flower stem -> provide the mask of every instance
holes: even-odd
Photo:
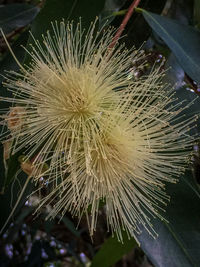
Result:
[[[134,0],[133,2],[128,9],[128,10],[121,24],[114,37],[113,38],[111,45],[110,43],[110,48],[113,48],[120,37],[125,27],[133,13],[134,9],[138,6],[141,0]]]

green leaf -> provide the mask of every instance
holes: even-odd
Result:
[[[187,74],[194,80],[197,82],[200,82],[200,51],[199,47],[200,41],[200,32],[194,28],[190,26],[180,24],[176,21],[147,11],[146,10],[140,9],[142,12],[144,17],[153,30],[160,36],[169,47],[176,56],[179,63]]]
[[[1,194],[2,194],[4,190],[2,189],[4,189],[5,179],[5,169],[3,155],[4,157],[3,145],[1,142],[0,147],[0,190]]]
[[[5,34],[6,34],[18,28],[23,27],[30,23],[35,17],[39,11],[39,8],[31,5],[25,4],[10,4],[12,5],[1,6],[0,9],[0,28],[2,28]]]
[[[12,70],[14,71],[18,71],[19,69],[19,67],[10,52],[8,52],[2,60],[0,66],[0,83],[2,88],[1,89],[1,96],[8,96],[8,90],[4,87],[2,86],[2,82],[4,79],[3,75],[5,75],[5,70],[8,71]],[[11,47],[16,57],[20,62],[23,60],[25,54],[25,50],[20,46],[26,46],[28,38],[28,30],[27,30],[20,34],[19,38],[15,41]],[[5,103],[1,102],[1,109],[3,104]],[[3,93],[2,91],[3,89]]]
[[[21,172],[18,176],[18,181],[16,178],[13,182],[12,180],[13,183],[8,186],[4,193],[0,195],[0,204],[1,202],[0,209],[0,215],[1,213],[0,220],[0,231],[10,214],[14,206],[18,199],[20,193],[27,180],[27,175]],[[28,195],[33,191],[34,187],[34,185],[30,182],[29,182],[16,209],[14,212],[13,217],[17,214],[24,204],[26,200]],[[22,213],[19,218],[16,222],[19,223],[24,217],[23,213]],[[9,225],[10,224],[8,224],[4,230],[4,232]],[[12,221],[11,219],[9,223],[13,222]]]
[[[12,183],[13,180],[17,172],[20,168],[20,164],[18,160],[18,158],[21,154],[21,152],[19,152],[15,154],[9,158],[8,162],[8,166],[7,175],[5,177],[4,184],[3,186],[4,190],[7,188],[10,183]]]
[[[116,236],[115,237],[111,237],[108,239],[107,239],[98,252],[97,252],[92,261],[91,267],[107,267],[111,266],[121,259],[124,255],[131,251],[133,248],[137,246],[137,244],[135,240],[133,238],[129,239],[128,238],[126,233],[124,231],[123,233],[123,238],[124,242],[123,244],[119,242]]]
[[[187,118],[191,118],[195,115],[198,115],[200,112],[200,97],[196,95],[196,93],[191,90],[187,88],[182,87],[175,91],[175,97],[177,97],[177,102],[181,102],[184,101],[182,105],[183,105],[182,107],[189,105],[191,105],[183,112],[185,112],[185,117]],[[189,104],[193,103],[192,105]]]
[[[62,220],[65,225],[76,237],[80,237],[80,233],[79,232],[75,227],[72,221],[65,216],[61,218],[63,219]]]
[[[142,248],[148,257],[155,266],[168,267],[174,267],[179,266],[183,267],[200,266],[200,215],[200,197],[199,190],[193,179],[191,172],[187,171],[185,175],[182,176],[177,184],[171,184],[167,185],[167,193],[171,196],[171,200],[166,210],[166,214],[162,215],[170,222],[167,223],[158,219],[151,219],[155,230],[159,235],[157,239],[153,239],[145,230],[138,237]]]
[[[17,171],[20,167],[20,165],[18,161],[18,157],[20,156],[21,152],[15,155],[11,156],[7,163],[8,163],[8,169],[6,177],[4,172],[1,171],[1,177],[0,188],[4,187],[6,189],[7,186],[12,182]],[[26,43],[28,39],[28,31],[24,31],[12,46],[12,51],[13,49],[14,53],[20,62],[21,61],[23,60],[25,54],[25,50],[20,46],[22,45],[26,45]],[[0,74],[3,75],[5,74],[5,70],[19,71],[18,70],[19,68],[17,64],[10,53],[8,53],[2,61],[0,67]],[[1,97],[12,97],[12,95],[10,91],[8,91],[5,87],[1,87]],[[2,101],[1,104],[1,109],[7,109],[13,104],[6,102]],[[1,134],[2,136],[4,130],[6,130],[1,125]],[[1,84],[4,78],[3,76],[0,76],[0,82]],[[1,161],[1,166],[3,166],[3,157]],[[1,155],[2,157],[3,155],[3,149]]]
[[[55,224],[55,220],[53,220],[47,219],[49,220],[45,220],[44,224],[44,228],[46,233],[50,233],[53,228]]]
[[[106,0],[105,3],[105,9],[108,10],[118,11],[127,1],[128,0]]]
[[[128,1],[126,0],[106,0],[105,3],[105,5],[100,17],[101,21],[101,25],[102,25],[107,21],[108,24],[112,22],[115,17],[116,14],[119,9]]]
[[[45,35],[46,31],[52,29],[51,23],[57,21],[59,22],[63,20],[68,21],[72,21],[72,20],[76,23],[80,21],[80,16],[81,18],[82,27],[86,29],[90,26],[91,22],[95,20],[96,16],[98,16],[103,9],[105,0],[66,0],[46,0],[44,6],[34,21],[32,25],[31,31],[34,37],[42,43],[43,39],[42,38],[42,34]],[[27,52],[24,62],[25,64],[29,64],[31,57]],[[33,43],[31,36],[28,43]],[[28,47],[29,51],[30,49],[29,45]]]
[[[56,21],[54,20],[60,21],[64,19],[68,21],[72,21],[78,22],[80,17],[82,18],[82,24],[84,28],[89,28],[91,21],[94,21],[96,16],[98,16],[102,10],[104,6],[105,0],[66,0],[47,0],[44,7],[36,18],[32,26],[32,33],[37,39],[41,40],[41,35],[51,28],[50,23]]]
[[[198,0],[194,0],[194,23],[197,24],[197,27],[200,28],[200,1]]]
[[[196,120],[193,124],[191,128],[188,132],[193,137],[200,132],[200,116],[199,118],[200,110],[200,97],[196,95],[197,94],[193,91],[187,88],[182,87],[175,91],[176,103],[178,104],[182,103],[180,107],[178,108],[184,108],[182,109],[184,110],[179,114],[179,118],[180,117],[183,115],[185,119],[195,118],[193,117],[196,116]],[[187,105],[187,109],[184,109],[186,107]],[[178,122],[177,120],[176,123]]]

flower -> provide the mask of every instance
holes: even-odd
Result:
[[[96,228],[100,200],[104,200],[108,226],[122,241],[122,234],[121,229],[125,229],[129,235],[134,236],[141,231],[141,224],[150,234],[155,235],[148,215],[162,217],[159,213],[162,206],[169,199],[164,190],[165,182],[175,182],[184,169],[184,165],[190,151],[193,139],[187,135],[188,129],[194,120],[186,120],[181,115],[181,103],[177,103],[173,96],[173,90],[161,83],[163,75],[159,68],[155,69],[145,77],[137,79],[130,77],[130,70],[131,62],[138,59],[138,54],[136,50],[127,51],[123,46],[117,45],[113,48],[109,48],[113,38],[113,29],[96,33],[96,23],[92,24],[87,33],[83,31],[80,23],[76,26],[62,22],[52,24],[52,31],[47,33],[42,44],[35,40],[30,53],[32,60],[27,71],[22,67],[20,73],[11,73],[4,84],[13,92],[14,97],[5,99],[13,104],[18,115],[16,121],[13,117],[13,109],[7,118],[8,126],[17,121],[20,127],[15,127],[10,136],[10,141],[14,140],[12,147],[12,154],[23,150],[28,162],[32,163],[30,176],[38,184],[42,176],[49,185],[50,193],[41,199],[38,209],[50,203],[53,207],[47,216],[53,218],[68,211],[80,218],[86,213],[91,236]]]

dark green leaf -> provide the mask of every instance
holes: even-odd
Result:
[[[4,145],[0,144],[0,192],[3,193],[3,190],[5,182],[5,176],[6,172],[5,174],[5,169],[3,155],[4,155],[3,152],[4,154],[3,150],[3,146]]]
[[[158,219],[152,219],[153,226],[159,236],[155,240],[144,230],[141,235],[138,236],[142,248],[146,254],[155,266],[164,267],[179,267],[200,266],[200,215],[200,206],[199,191],[192,177],[192,174],[188,171],[185,175],[181,177],[179,182],[177,185],[171,184],[167,186],[167,193],[171,196],[171,200],[166,210],[166,214],[163,216],[170,222],[167,223]]]
[[[200,32],[194,28],[190,26],[180,24],[176,21],[153,13],[142,10],[143,15],[146,20],[154,31],[162,38],[172,51],[176,57],[182,67],[185,71],[191,78],[197,82],[200,82],[200,51],[199,47],[200,41]]]
[[[6,176],[4,182],[3,188],[6,189],[7,187],[13,180],[17,171],[20,169],[20,164],[18,160],[18,158],[21,154],[21,152],[19,152],[15,154],[9,158],[8,163],[8,168]]]
[[[96,16],[98,16],[103,9],[105,0],[98,0],[100,1],[92,0],[58,0],[60,1],[54,0],[46,0],[44,7],[42,9],[34,21],[32,25],[32,29],[31,30],[34,37],[42,43],[42,34],[46,35],[45,34],[47,30],[51,30],[51,23],[57,21],[59,22],[63,20],[68,21],[74,21],[75,23],[79,22],[81,16],[81,21],[83,28],[87,29],[90,26],[91,22],[95,20]],[[24,63],[29,65],[30,57],[27,53],[25,59]],[[32,43],[32,38],[30,38],[29,43]]]
[[[196,95],[193,91],[187,88],[182,87],[182,88],[179,89],[175,91],[176,102],[178,103],[182,103],[180,108],[183,108],[187,106],[187,109],[184,109],[180,115],[179,116],[183,115],[186,118],[184,119],[189,119],[194,117],[195,115],[197,119],[196,122],[192,125],[192,129],[188,132],[193,136],[199,132],[200,130],[200,117],[198,116],[200,112],[200,97]]]
[[[47,219],[49,220],[45,220],[44,225],[45,232],[50,233],[50,232],[55,224],[55,220],[53,220]]]
[[[103,25],[107,20],[107,23],[109,23],[114,19],[116,14],[115,13],[128,1],[126,0],[106,0],[105,3],[105,5],[100,17],[101,21],[101,25]]]
[[[32,26],[32,33],[37,39],[41,40],[41,35],[51,28],[50,23],[56,21],[54,20],[60,21],[64,19],[68,21],[74,20],[72,21],[78,22],[80,17],[82,18],[82,24],[84,28],[89,28],[91,21],[94,21],[95,17],[99,15],[102,10],[104,6],[105,0],[66,0],[46,0],[45,6],[41,11],[35,20]]]
[[[124,255],[131,251],[131,249],[132,249],[137,246],[136,242],[133,238],[129,239],[128,238],[126,233],[123,233],[123,238],[124,242],[123,244],[119,242],[116,236],[114,237],[115,238],[111,237],[105,241],[105,242],[97,253],[93,258],[91,267],[107,267],[111,266],[121,259],[123,256]]]
[[[42,252],[42,245],[41,241],[36,240],[33,244],[30,255],[28,256],[28,260],[26,262],[26,266],[32,267],[37,266],[41,266],[43,265]]]
[[[20,167],[18,160],[19,155],[20,157],[20,153],[16,153],[18,154],[12,156],[8,161],[8,171],[6,177],[4,176],[5,172],[1,172],[1,180],[0,187],[5,187],[5,188],[12,182],[15,175],[17,171]],[[19,61],[23,60],[25,54],[25,50],[20,46],[22,45],[26,45],[26,43],[28,39],[28,32],[26,31],[21,34],[21,35],[13,45],[12,48],[15,54]],[[5,74],[4,71],[6,70],[10,70],[17,71],[19,68],[17,64],[10,53],[8,53],[5,57],[1,63],[0,68],[0,74],[3,75]],[[12,97],[12,95],[10,91],[8,91],[5,87],[1,87],[1,97]],[[12,104],[7,102],[1,102],[1,109],[8,109]],[[0,76],[0,83],[2,83],[3,79],[3,78],[4,77]],[[1,162],[2,162],[1,166],[3,166],[3,157]],[[1,155],[2,157],[3,155],[3,149]]]
[[[17,71],[18,71],[19,67],[16,62],[12,55],[8,52],[1,62],[0,65],[0,83],[2,88],[1,89],[1,96],[7,97],[11,95],[8,90],[4,87],[2,87],[2,82],[4,79],[5,78],[1,75],[5,75],[5,70],[10,71],[10,70]],[[11,47],[16,57],[20,62],[23,60],[25,54],[25,50],[20,46],[26,46],[26,45],[28,38],[28,31],[24,31],[19,37],[13,44]],[[3,104],[3,108],[5,108],[5,103],[1,102],[1,109]]]
[[[192,116],[197,115],[199,114],[200,110],[200,97],[196,95],[196,93],[188,88],[185,88],[183,87],[175,91],[175,96],[177,97],[177,101],[179,102],[184,101],[183,104],[183,106],[186,106],[190,104],[190,103],[194,103],[193,104],[189,106],[185,113],[186,118],[192,118]]]
[[[200,28],[200,1],[198,0],[194,0],[194,21],[196,25],[197,23],[198,28]]]
[[[126,2],[128,0],[106,0],[105,3],[105,9],[107,10],[111,10],[116,11],[120,9]]]
[[[18,28],[23,27],[30,23],[35,17],[39,11],[39,8],[35,7],[31,5],[25,4],[14,4],[10,5],[2,6],[0,8],[0,28],[2,28],[5,34],[10,32]]]
[[[79,232],[75,227],[72,221],[65,216],[62,218],[62,220],[65,225],[76,237],[80,237],[80,233]]]
[[[0,230],[11,212],[12,209],[17,200],[21,190],[27,178],[26,175],[22,174],[22,173],[18,175],[18,183],[15,179],[15,183],[13,185],[12,183],[14,180],[16,173],[19,168],[19,164],[17,155],[12,157],[12,159],[10,159],[8,164],[12,167],[8,169],[7,175],[5,178],[5,173],[3,161],[3,148],[1,144],[1,149],[0,153],[1,157],[0,162],[1,170],[0,176],[1,180],[0,184],[2,189],[4,186],[4,194],[0,194],[0,215],[1,213],[0,220]],[[21,33],[21,35],[13,45],[12,48],[16,56],[19,60],[23,59],[25,52],[19,45],[26,45],[28,37],[28,32]],[[15,61],[12,56],[8,53],[5,57],[1,63],[0,69],[0,73],[4,75],[4,70],[12,70],[17,71],[18,67]],[[31,192],[33,184],[29,183],[15,212],[15,214],[18,212],[20,207],[24,204],[26,197]],[[1,89],[1,96],[7,97],[12,95],[3,86]],[[1,108],[8,108],[9,106],[5,103],[1,102]],[[1,84],[3,79],[1,75],[0,80]],[[12,198],[12,203],[10,202]],[[19,185],[20,182],[21,188]]]
[[[27,179],[27,175],[23,173],[22,173],[18,175],[18,180],[13,181],[13,183],[8,186],[4,193],[0,195],[0,204],[1,202],[0,209],[0,215],[1,213],[0,220],[0,228],[1,230],[3,226],[10,214],[14,206],[17,201],[23,187]],[[28,195],[33,191],[33,183],[29,182],[15,211],[13,217],[16,215],[24,204],[26,200]],[[21,220],[19,216],[18,222],[18,224]],[[21,216],[23,217],[23,213]],[[11,224],[12,220],[10,220]]]
[[[29,207],[28,208],[21,210],[23,211],[19,213],[21,214],[16,218],[15,223],[18,224],[22,223],[26,217],[32,213],[34,209]]]
[[[168,84],[170,84],[175,87],[175,90],[182,88],[185,83],[184,81],[185,75],[185,73],[183,69],[178,62],[176,58],[172,52],[169,52],[171,53],[167,55],[167,59],[165,63],[165,68],[168,69],[164,78],[165,82]]]

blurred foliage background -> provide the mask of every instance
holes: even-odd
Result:
[[[46,221],[45,216],[50,207],[46,207],[40,215],[33,215],[34,207],[38,201],[38,194],[28,197],[34,186],[30,183],[13,217],[13,221],[4,232],[0,240],[0,266],[52,266],[90,266],[95,267],[118,266],[149,267],[153,266],[172,267],[179,267],[200,266],[200,192],[199,188],[200,178],[200,168],[199,146],[195,145],[193,154],[188,171],[180,178],[180,182],[176,185],[166,185],[166,190],[171,197],[170,203],[166,209],[165,217],[169,223],[152,218],[153,225],[159,236],[155,241],[145,230],[138,238],[141,246],[139,247],[134,239],[129,239],[124,233],[124,244],[119,243],[116,237],[111,237],[107,231],[103,204],[100,210],[97,230],[92,241],[88,233],[86,218],[82,218],[81,222],[67,214],[61,219],[59,217],[54,220]],[[162,64],[164,68],[168,70],[165,79],[175,87],[177,101],[189,106],[186,116],[190,117],[199,114],[200,108],[199,94],[200,86],[200,0],[141,0],[125,28],[121,42],[125,42],[127,47],[133,47],[140,48],[140,53],[146,54],[147,63],[140,69],[138,62],[133,62],[132,68],[133,74],[136,78],[141,76],[155,64]],[[21,46],[28,47],[30,40],[29,31],[31,31],[37,39],[41,40],[41,34],[51,27],[49,22],[62,19],[78,21],[81,16],[85,29],[96,16],[98,15],[102,24],[106,22],[118,28],[133,0],[48,0],[44,1],[34,0],[0,0],[0,26],[3,30],[18,60],[28,62],[28,58]],[[5,154],[5,145],[1,144],[0,183],[1,188],[0,203],[0,228],[4,224],[27,178],[26,172],[21,171],[20,153],[8,159]],[[4,39],[0,35],[0,73],[4,75],[4,70],[18,70],[18,67],[9,51]],[[6,96],[10,93],[1,86],[1,96]],[[199,132],[200,128],[198,119],[195,131]],[[1,103],[1,109],[5,108],[7,104]],[[48,187],[44,182],[44,194]],[[9,169],[5,171],[5,161]],[[0,75],[1,84],[4,78]],[[194,104],[190,106],[190,103],[195,100]]]

